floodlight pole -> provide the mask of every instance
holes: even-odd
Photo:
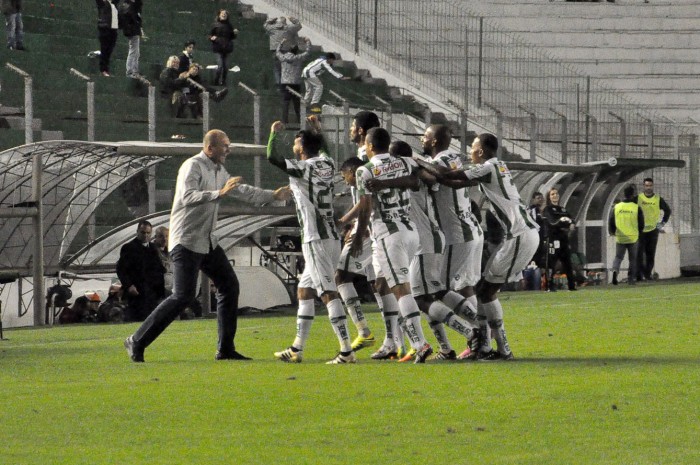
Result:
[[[95,140],[95,86],[94,81],[89,77],[80,72],[74,68],[70,68],[69,73],[87,82],[87,141],[92,142]]]
[[[24,71],[10,63],[6,63],[6,67],[10,70],[18,74],[24,78],[25,88],[25,144],[29,144],[33,142],[33,90],[32,77]]]

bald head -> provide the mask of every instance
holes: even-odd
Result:
[[[230,141],[226,133],[218,129],[214,129],[206,133],[203,140],[203,153],[215,163],[220,164],[224,163],[229,152]]]

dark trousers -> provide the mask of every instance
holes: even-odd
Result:
[[[638,256],[637,262],[638,270],[637,275],[638,279],[644,278],[650,281],[655,262],[655,255],[658,241],[659,233],[658,229],[647,232],[641,232],[638,243]]]
[[[559,240],[559,248],[554,248],[554,240],[550,238],[548,259],[547,282],[548,287],[551,291],[551,286],[552,278],[557,261],[561,262],[562,268],[567,277],[568,289],[575,289],[575,279],[571,261],[571,253],[569,247],[568,240]]]
[[[173,272],[173,293],[155,309],[133,335],[134,342],[139,346],[145,349],[162,333],[195,298],[198,274],[199,269],[210,278],[217,289],[218,350],[223,353],[229,353],[235,350],[234,340],[237,327],[237,321],[239,290],[239,283],[234,271],[222,248],[218,246],[205,254],[200,254],[187,249],[178,244],[170,253]]]
[[[289,109],[290,101],[292,104],[298,121],[301,123],[300,118],[300,98],[290,92],[286,87],[290,87],[299,93],[301,92],[301,84],[280,84],[282,100],[282,112],[281,119],[283,124],[288,124]]]
[[[98,28],[98,34],[100,45],[100,53],[99,64],[100,72],[109,72],[109,65],[111,56],[117,41],[118,30],[109,28]]]
[[[226,85],[227,76],[228,72],[228,68],[227,61],[228,53],[217,53],[217,69],[215,79],[215,85]]]

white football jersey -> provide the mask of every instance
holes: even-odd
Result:
[[[478,181],[481,190],[490,201],[493,213],[503,227],[506,239],[516,237],[532,229],[539,230],[538,225],[527,212],[516,187],[513,182],[511,173],[505,163],[494,157],[465,171],[468,179]]]
[[[285,171],[290,175],[290,186],[294,197],[298,220],[301,227],[302,241],[304,243],[321,239],[339,239],[339,235],[336,230],[333,214],[334,177],[335,169],[333,160],[324,154],[305,160],[285,159]]]
[[[411,217],[416,226],[419,235],[420,247],[418,254],[427,254],[429,253],[440,254],[444,252],[445,238],[437,219],[437,213],[433,196],[435,190],[437,190],[437,184],[433,186],[429,186],[421,181],[420,188],[416,191],[411,191]]]
[[[472,212],[468,188],[462,188],[454,189],[441,184],[435,195],[439,224],[445,235],[447,245],[468,242],[477,237],[483,236],[483,232]],[[439,153],[431,160],[434,164],[452,169],[462,169],[464,165],[461,154],[446,150]]]
[[[418,167],[412,159],[404,158],[396,158],[387,153],[374,155],[368,163],[357,170],[357,187],[359,196],[372,195],[373,210],[371,214],[370,226],[373,239],[378,240],[400,231],[415,231],[415,225],[411,219],[410,214],[411,207],[410,200],[411,194],[407,189],[389,188],[372,193],[368,191],[365,186],[366,181],[373,178],[384,179],[392,179],[411,175]]]

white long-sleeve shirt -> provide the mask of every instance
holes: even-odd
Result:
[[[311,78],[316,77],[322,74],[326,70],[334,76],[339,79],[343,78],[343,75],[334,70],[327,61],[325,57],[321,57],[309,63],[303,70],[302,74],[304,78]]]

